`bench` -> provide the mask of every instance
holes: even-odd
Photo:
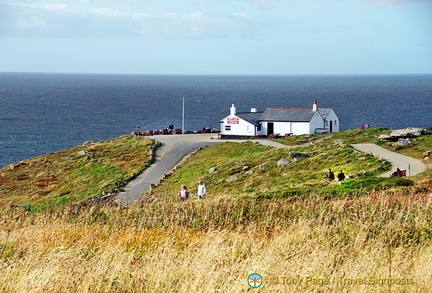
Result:
[[[406,170],[400,170],[398,171],[393,173],[392,176],[405,177],[406,177]]]

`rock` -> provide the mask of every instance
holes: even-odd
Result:
[[[89,156],[84,157],[82,160],[85,161],[90,161],[91,159],[91,157]]]
[[[396,144],[397,145],[403,146],[411,144],[413,142],[408,138],[400,138]]]
[[[393,136],[389,135],[380,135],[378,138],[379,141],[389,141],[394,140]]]
[[[430,157],[432,153],[432,151],[426,151],[424,152],[423,153],[423,158],[425,159]]]
[[[80,156],[85,155],[87,154],[87,151],[82,150],[84,151],[80,151],[79,150],[78,155],[82,155]]]
[[[245,175],[252,175],[253,173],[253,171],[249,171],[245,172]]]
[[[353,175],[350,175],[346,176],[346,179],[352,179],[355,177]]]
[[[74,157],[66,157],[65,160],[68,161],[72,161],[77,159]]]
[[[155,197],[151,202],[151,203],[155,203],[161,200],[159,197]]]
[[[383,171],[384,169],[385,168],[381,165],[377,167],[376,170],[379,171]]]
[[[217,170],[217,168],[215,167],[213,167],[209,169],[209,173],[215,173]]]
[[[277,161],[277,166],[280,168],[282,168],[292,164],[293,163],[284,159],[281,159]]]
[[[304,157],[308,157],[308,154],[300,152],[290,152],[289,155],[292,158]]]
[[[242,170],[245,171],[247,171],[251,168],[248,166],[243,166]]]
[[[95,142],[93,141],[87,141],[82,144],[85,146],[95,144]]]
[[[271,191],[271,189],[268,185],[265,189],[267,191]]]
[[[367,171],[365,171],[361,174],[365,175],[369,175],[369,172]]]
[[[260,168],[266,168],[270,167],[270,164],[267,163],[262,165],[261,164]]]
[[[424,135],[431,134],[427,130],[420,128],[409,127],[405,129],[400,129],[392,131],[390,135],[396,138],[410,138],[419,136]]]
[[[226,179],[226,182],[229,183],[231,182],[239,179],[239,177],[234,175],[235,176],[232,176]]]

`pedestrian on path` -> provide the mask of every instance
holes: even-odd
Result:
[[[202,180],[199,181],[198,190],[198,198],[201,199],[205,198],[206,194],[206,187]]]

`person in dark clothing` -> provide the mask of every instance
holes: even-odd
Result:
[[[334,174],[329,167],[327,174],[326,173],[326,178],[328,182],[332,182],[335,178]]]
[[[338,182],[340,185],[343,180],[344,182],[345,176],[344,174],[341,169],[337,176],[338,180]]]
[[[171,122],[168,127],[168,131],[171,135],[173,132],[174,126]]]

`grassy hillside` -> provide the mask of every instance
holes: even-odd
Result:
[[[39,211],[48,208],[57,208],[73,202],[79,202],[95,196],[117,191],[128,181],[139,173],[152,163],[149,154],[154,145],[153,140],[139,138],[132,136],[123,136],[116,139],[83,145],[66,150],[37,157],[8,166],[0,170],[0,211],[8,210],[10,204],[31,205],[34,211]]]
[[[0,292],[254,292],[410,292],[429,292],[432,285],[432,170],[410,178],[377,178],[377,167],[389,168],[388,164],[375,157],[355,151],[348,144],[367,139],[376,140],[375,135],[343,133],[317,144],[289,149],[277,149],[252,143],[230,143],[206,148],[194,154],[155,189],[142,206],[105,208],[98,205],[69,205],[63,208],[24,215],[19,211],[1,214],[2,229],[0,240],[9,233],[9,240],[0,262]],[[194,198],[180,203],[176,195],[181,184],[187,184],[194,194],[199,178],[207,184],[208,196],[204,201]],[[341,185],[324,181],[327,168],[340,169],[354,177]],[[430,146],[431,135],[415,141],[415,150],[400,150],[406,152],[422,152]],[[258,289],[249,288],[247,277],[253,273],[261,274],[264,284]],[[308,155],[294,160],[288,154],[297,150]],[[281,158],[293,163],[282,168],[276,165]],[[238,176],[235,180],[228,182],[231,176]],[[215,166],[216,172],[208,172]]]

